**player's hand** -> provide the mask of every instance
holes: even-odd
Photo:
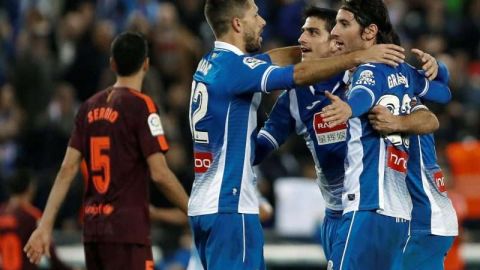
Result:
[[[384,63],[391,66],[395,67],[404,62],[405,57],[404,52],[404,48],[393,44],[377,44],[365,50],[357,51],[360,53],[359,60],[360,63],[377,62]]]
[[[24,248],[24,251],[32,264],[39,264],[43,255],[47,255],[47,257],[51,257],[50,256],[51,232],[39,227],[33,232]]]
[[[401,119],[397,116],[393,115],[386,107],[379,105],[374,106],[368,115],[369,120],[374,130],[384,135],[387,135],[399,131],[399,125],[401,125],[400,121]]]
[[[436,77],[438,73],[438,64],[435,58],[429,54],[418,49],[415,48],[411,50],[422,64],[422,68],[425,72],[425,76],[430,80],[434,80]]]
[[[344,123],[352,116],[352,111],[349,105],[345,102],[341,100],[338,96],[334,95],[327,91],[326,90],[325,94],[328,99],[333,103],[325,107],[324,107],[321,114],[324,122],[329,124],[330,128]]]

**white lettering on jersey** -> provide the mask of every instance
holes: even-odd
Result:
[[[313,123],[318,145],[323,145],[341,142],[346,141],[346,133],[347,127],[346,123],[341,124],[334,127],[330,127],[329,123],[324,122],[323,117],[322,119],[321,113],[316,113],[314,116]]]
[[[375,85],[375,80],[373,72],[370,70],[365,70],[361,72],[358,80],[357,80],[355,84],[365,85],[369,85],[371,86]]]
[[[249,68],[254,69],[258,66],[264,64],[266,64],[266,62],[252,57],[246,57],[243,59],[243,63],[249,67]]]
[[[204,59],[202,59],[199,63],[196,71],[202,73],[203,75],[207,75],[208,71],[210,70],[212,66],[209,62]]]
[[[391,88],[395,87],[399,85],[406,85],[404,86],[408,88],[409,86],[408,79],[402,73],[393,73],[395,74],[391,74],[387,77],[388,87]]]
[[[163,127],[160,120],[160,116],[156,113],[151,113],[153,114],[150,114],[147,120],[152,136],[154,136],[163,135],[164,133]]]

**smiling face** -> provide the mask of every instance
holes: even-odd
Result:
[[[245,13],[244,17],[241,20],[244,26],[243,39],[245,45],[245,49],[248,53],[252,53],[258,51],[261,47],[262,39],[261,34],[266,24],[265,20],[258,14],[258,8],[253,1],[249,1],[249,6]]]
[[[335,52],[333,47],[334,41],[331,40],[330,35],[326,27],[326,22],[322,19],[315,17],[311,16],[306,19],[305,23],[301,28],[302,33],[298,40],[302,53],[302,61],[314,59],[318,58],[322,58],[331,56]]]
[[[365,48],[365,42],[362,38],[361,34],[363,29],[357,21],[356,21],[353,13],[344,9],[340,9],[337,14],[335,27],[331,31],[332,38],[336,41],[336,45],[339,51],[345,53],[354,51]]]

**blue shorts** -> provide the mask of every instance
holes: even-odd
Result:
[[[444,259],[454,240],[454,236],[442,236],[422,234],[412,234],[408,239],[404,250],[403,263],[403,270],[429,270],[431,269],[440,270],[444,269]]]
[[[406,220],[379,214],[374,211],[355,211],[344,214],[342,218],[342,222],[338,230],[338,235],[333,247],[328,269],[338,270],[379,269],[384,270],[397,269],[401,269],[403,250],[407,237],[409,222]]]
[[[263,253],[264,237],[258,214],[222,213],[218,214],[210,214],[190,217],[190,223],[193,233],[194,241],[200,257],[200,259],[205,270],[244,269],[256,269],[261,270],[265,269]]]
[[[342,219],[342,211],[338,211],[332,210],[327,208],[325,212],[325,217],[321,229],[321,242],[324,253],[327,261],[331,259],[331,253],[333,245],[337,236],[337,231],[340,226]]]

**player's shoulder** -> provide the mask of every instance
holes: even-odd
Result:
[[[41,210],[40,210],[37,208],[30,204],[23,204],[21,207],[22,210],[30,216],[37,220],[41,218],[42,214]]]
[[[127,89],[127,90],[122,93],[124,93],[122,97],[124,100],[122,103],[123,105],[129,107],[127,111],[136,112],[140,109],[142,111],[146,109],[149,113],[157,112],[157,108],[155,103],[151,97],[139,91],[131,89]]]

